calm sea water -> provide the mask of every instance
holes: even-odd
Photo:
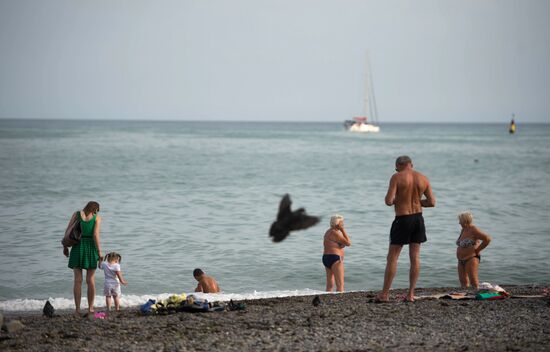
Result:
[[[477,225],[494,238],[484,253],[480,268],[480,280],[500,284],[549,283],[550,181],[550,125],[519,125],[517,135],[508,135],[506,125],[404,124],[383,124],[380,134],[349,134],[337,123],[154,122],[76,121],[0,121],[0,309],[40,309],[44,299],[54,298],[59,306],[72,306],[72,274],[59,242],[72,212],[94,199],[101,204],[103,252],[116,251],[122,254],[122,270],[130,284],[122,289],[127,305],[165,293],[189,292],[196,286],[191,271],[198,266],[217,278],[226,296],[247,297],[315,292],[324,288],[325,272],[321,263],[322,241],[331,213],[343,214],[353,245],[346,252],[346,290],[381,289],[393,209],[384,205],[384,197],[397,155],[410,154],[416,169],[429,176],[438,202],[436,208],[425,209],[428,241],[421,250],[422,269],[418,286],[458,286],[454,244],[460,230],[455,216],[462,210],[472,210]],[[286,192],[291,195],[294,207],[305,207],[310,214],[322,216],[322,223],[305,231],[292,233],[286,241],[275,245],[268,237],[268,230],[276,215],[279,200]],[[408,287],[408,259],[405,247],[393,287]],[[101,290],[104,274],[98,270],[96,284]]]

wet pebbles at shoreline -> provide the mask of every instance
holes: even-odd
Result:
[[[188,351],[256,351],[260,350],[291,351],[343,351],[366,350],[371,351],[394,350],[420,351],[429,350],[454,351],[547,351],[550,347],[550,302],[545,298],[510,298],[498,301],[452,300],[424,300],[413,303],[396,302],[381,304],[369,303],[375,292],[352,292],[354,293],[321,295],[317,307],[312,304],[313,296],[276,298],[245,301],[246,310],[205,313],[179,313],[162,316],[140,316],[137,307],[127,308],[104,319],[76,318],[69,312],[61,312],[52,318],[30,314],[4,313],[4,322],[20,320],[24,327],[12,333],[0,331],[0,351]],[[502,286],[513,295],[540,295],[544,286]],[[417,295],[422,296],[453,291],[453,288],[418,289]],[[405,290],[393,290],[392,297],[404,294]]]

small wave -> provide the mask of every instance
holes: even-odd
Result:
[[[207,299],[209,301],[217,301],[226,302],[230,300],[247,300],[282,297],[301,296],[320,294],[324,294],[327,292],[308,289],[300,290],[284,290],[244,293],[220,293],[214,294],[192,293],[201,298]],[[40,311],[47,300],[58,310],[68,310],[76,308],[75,307],[73,298],[67,298],[63,297],[55,298],[50,297],[48,299],[16,299],[0,301],[0,311],[9,312],[25,312]],[[149,299],[155,299],[159,300],[166,299],[175,293],[163,293],[161,294],[135,295],[123,295],[121,298],[121,306],[126,307],[141,305]],[[105,300],[104,296],[96,296],[95,303],[95,307],[100,308],[105,307]],[[81,304],[82,309],[87,308],[87,299],[83,297]]]

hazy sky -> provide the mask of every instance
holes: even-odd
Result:
[[[436,0],[432,1],[272,0],[120,1],[0,0],[0,118],[174,119],[191,120],[251,120],[340,121],[361,113],[364,93],[365,52],[369,51],[380,122],[413,121],[476,121],[507,122],[514,111],[519,121],[550,122],[550,1]]]

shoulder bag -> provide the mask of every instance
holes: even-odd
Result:
[[[61,242],[65,247],[70,247],[80,243],[81,236],[82,232],[81,229],[79,211],[74,213],[73,220],[69,224],[66,230],[63,238]]]

